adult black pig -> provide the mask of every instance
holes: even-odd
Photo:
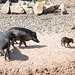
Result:
[[[1,55],[4,55],[5,57],[5,61],[6,59],[7,53],[8,55],[9,60],[10,58],[10,54],[9,49],[10,45],[10,41],[3,32],[0,32],[0,51]],[[6,52],[3,50],[6,49]]]
[[[39,39],[38,41],[36,33],[28,29],[19,27],[13,27],[11,28],[4,33],[8,36],[7,37],[12,41],[12,46],[15,47],[14,44],[15,41],[18,40],[20,41],[19,46],[20,47],[23,42],[25,46],[27,46],[25,41],[33,40],[34,41],[39,43]]]

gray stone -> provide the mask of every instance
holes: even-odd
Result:
[[[25,5],[26,5],[26,2],[24,1],[18,1],[18,4]]]
[[[32,6],[32,8],[35,4],[32,2],[28,4],[30,5],[28,6]]]
[[[27,1],[18,1],[18,5],[21,5],[19,4],[24,5],[29,5],[29,2]]]
[[[40,1],[44,4],[42,5],[45,5],[46,1]]]
[[[38,15],[43,13],[43,3],[41,2],[37,2],[34,6],[33,8],[34,12],[34,14]]]
[[[44,8],[44,13],[49,13],[54,11],[55,9],[53,5],[45,5]]]
[[[8,14],[10,12],[10,8],[11,2],[9,1],[7,1],[3,6],[1,9],[1,12],[5,14]]]
[[[25,8],[25,12],[28,14],[33,14],[33,9],[31,8]]]
[[[59,8],[61,11],[61,15],[67,14],[66,6],[63,4],[61,4]]]
[[[54,5],[52,2],[48,1],[47,1],[46,5]]]
[[[54,4],[54,8],[57,9],[61,6],[58,4]]]
[[[27,6],[28,6],[30,2],[26,1],[25,2]]]
[[[23,7],[17,5],[15,6],[10,6],[10,9],[11,13],[15,13],[20,14],[24,13],[24,11]]]

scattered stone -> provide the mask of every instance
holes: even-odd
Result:
[[[18,5],[22,6],[23,5],[27,5],[27,6],[31,3],[27,1],[18,1]]]
[[[46,1],[42,1],[43,5],[46,4]]]
[[[34,14],[39,15],[43,13],[43,3],[41,2],[37,2],[34,6],[33,8]]]
[[[44,6],[44,12],[45,14],[48,13],[55,11],[55,6],[52,2],[48,1],[47,2]]]
[[[67,14],[67,11],[64,4],[61,4],[59,8],[61,11],[61,15]]]
[[[25,2],[28,7],[29,3],[28,0],[27,2],[26,0]]]
[[[10,12],[10,8],[11,2],[9,1],[7,1],[3,6],[1,9],[1,12],[5,14],[8,14]]]
[[[24,10],[23,7],[17,5],[15,6],[10,6],[10,10],[12,14],[13,13],[22,14],[26,12]]]
[[[25,8],[25,12],[28,14],[33,14],[33,9],[31,8]]]
[[[26,2],[24,1],[18,1],[19,6],[21,4],[22,5],[26,5]]]
[[[52,5],[45,5],[44,7],[44,11],[45,15],[47,13],[53,12],[55,9],[56,8]]]
[[[48,1],[47,0],[46,5],[54,5],[51,1]]]
[[[25,8],[29,7],[26,5],[22,5],[22,6],[25,11]]]
[[[66,7],[65,6],[64,4],[63,4],[61,4],[59,8],[60,10]]]
[[[48,71],[48,69],[46,67],[44,70]]]
[[[38,69],[34,70],[37,72],[40,70]]]
[[[58,4],[54,4],[54,6],[55,10],[59,8],[60,5]]]
[[[32,6],[33,7],[35,5],[34,2],[32,2],[28,4],[30,5],[28,6]]]

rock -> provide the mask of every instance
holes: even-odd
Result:
[[[55,11],[55,6],[52,2],[48,1],[47,2],[44,6],[44,12],[45,14],[48,13]]]
[[[48,1],[47,0],[46,5],[54,5],[51,1]]]
[[[19,6],[21,4],[22,5],[26,5],[26,2],[24,1],[18,1]]]
[[[44,7],[44,11],[45,15],[47,13],[53,12],[55,10],[54,5],[45,5]]]
[[[61,12],[61,14],[65,15],[63,14],[68,14],[66,9],[62,9]]]
[[[33,9],[31,8],[25,8],[25,12],[28,14],[33,14]]]
[[[42,1],[43,5],[47,2],[46,1]]]
[[[66,7],[65,6],[64,4],[63,4],[61,4],[59,8],[60,10]]]
[[[25,8],[26,10],[28,6],[26,5],[22,5],[22,9],[23,7],[25,14],[26,12]]]
[[[34,6],[33,8],[34,12],[34,14],[38,15],[43,13],[43,3],[41,2],[37,2]]]
[[[10,6],[10,9],[11,13],[16,13],[20,14],[25,13],[23,7],[17,5],[15,6]]]
[[[32,0],[33,3],[36,3],[36,0]]]
[[[27,1],[18,1],[18,5],[29,5],[29,2]]]
[[[54,8],[57,9],[58,9],[60,5],[58,4],[54,4]]]
[[[59,8],[61,10],[61,14],[67,14],[67,11],[64,4],[61,4]]]
[[[22,5],[23,9],[27,8],[29,6],[25,5]]]
[[[28,6],[30,2],[26,1],[25,2],[27,6]]]
[[[28,6],[32,6],[32,8],[35,4],[32,2],[28,4],[30,5]]]
[[[24,10],[27,14],[33,14],[33,8],[26,6],[28,5],[24,5],[22,6]]]
[[[5,14],[8,14],[10,12],[10,8],[11,2],[9,1],[7,1],[3,6],[1,9],[1,12]]]

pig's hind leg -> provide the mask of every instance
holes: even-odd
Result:
[[[23,41],[24,45],[27,47],[26,43],[27,42]]]

